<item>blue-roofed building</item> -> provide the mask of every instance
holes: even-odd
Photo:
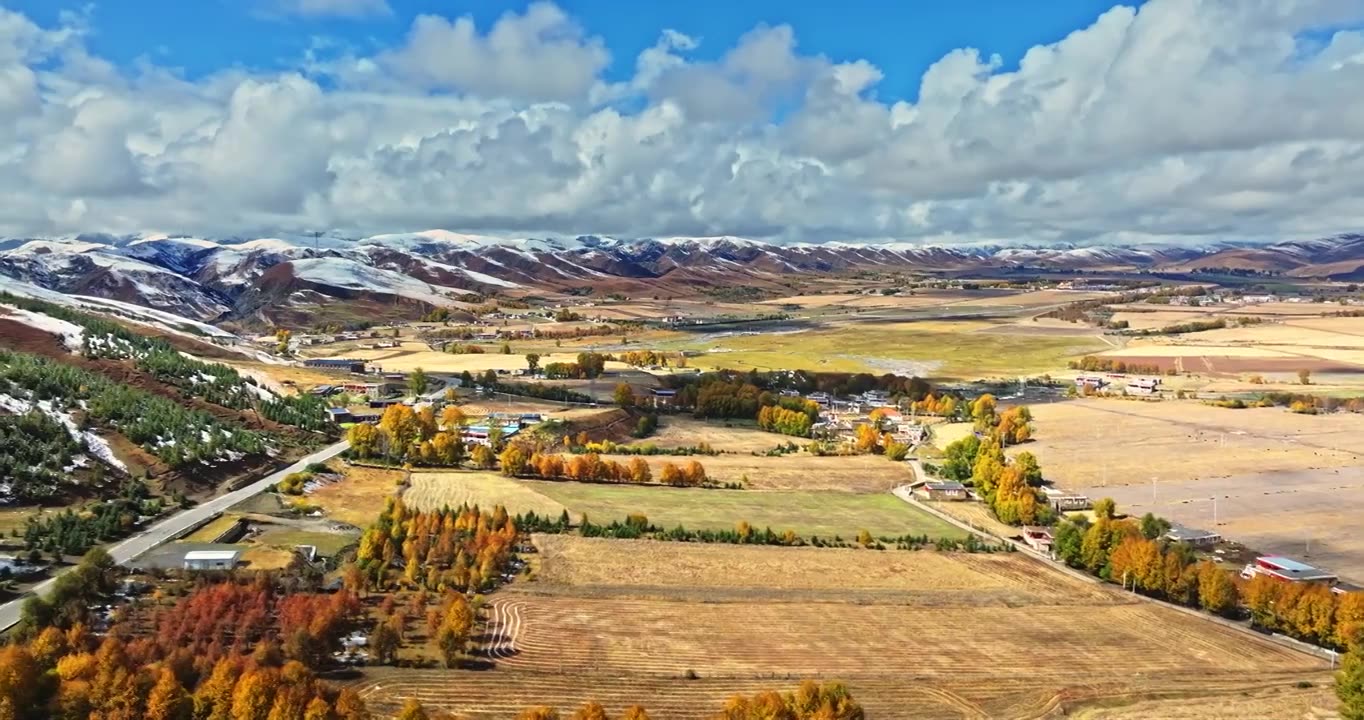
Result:
[[[462,433],[462,437],[466,444],[471,444],[489,445],[490,424],[467,426]],[[503,440],[509,439],[521,431],[522,427],[518,424],[504,424],[500,426]]]
[[[1241,573],[1243,578],[1248,579],[1258,576],[1267,576],[1286,582],[1322,583],[1332,587],[1339,582],[1339,577],[1334,573],[1290,558],[1279,556],[1262,556],[1246,566]]]

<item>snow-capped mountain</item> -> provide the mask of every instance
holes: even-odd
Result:
[[[1364,278],[1364,234],[1262,245],[1224,243],[1213,247],[1135,246],[937,246],[908,243],[857,244],[839,243],[780,245],[739,237],[676,237],[629,240],[596,236],[508,239],[438,230],[348,238],[340,235],[206,238],[184,236],[83,234],[69,237],[0,239],[0,287],[7,277],[59,292],[110,298],[201,320],[236,319],[272,322],[290,313],[302,317],[322,306],[351,304],[390,314],[416,316],[441,306],[457,310],[488,296],[568,293],[685,294],[708,288],[747,287],[777,291],[793,276],[861,270],[970,272],[1010,270],[1190,272],[1219,269],[1280,273],[1296,277]]]

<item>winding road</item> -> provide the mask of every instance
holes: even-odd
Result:
[[[138,533],[108,548],[115,562],[126,563],[153,548],[176,537],[198,524],[209,519],[236,504],[263,491],[289,474],[303,470],[309,464],[328,460],[338,455],[348,447],[348,442],[343,440],[307,456],[290,465],[240,489],[222,495],[166,518]],[[6,630],[18,623],[25,596],[0,605],[0,631]],[[55,581],[55,576],[35,586],[29,594],[46,594]]]

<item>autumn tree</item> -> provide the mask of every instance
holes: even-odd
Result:
[[[390,405],[381,416],[379,427],[383,434],[387,444],[386,453],[391,459],[399,459],[404,456],[414,441],[420,437],[421,429],[416,413],[410,406],[401,403]]]
[[[599,703],[595,701],[587,701],[571,716],[571,720],[609,720],[608,716],[604,707]]]
[[[430,445],[434,460],[440,465],[457,467],[463,463],[467,456],[466,447],[458,432],[439,432],[432,439]]]
[[[644,484],[650,482],[652,476],[650,468],[647,462],[639,457],[632,457],[628,464],[630,481],[637,484]]]
[[[854,446],[857,452],[862,453],[877,453],[881,450],[880,443],[880,435],[875,427],[869,424],[858,424],[855,429],[854,440]]]
[[[471,459],[475,466],[481,469],[490,469],[494,467],[496,463],[496,458],[491,449],[485,445],[480,444],[475,446],[471,455]]]
[[[370,720],[370,714],[364,702],[357,692],[351,688],[343,688],[338,694],[334,706],[335,717],[339,720]]]
[[[467,420],[465,413],[458,407],[454,405],[447,405],[441,410],[440,424],[443,429],[452,431],[456,431],[464,425]]]
[[[1221,615],[1228,615],[1236,609],[1238,601],[1237,587],[1228,574],[1211,561],[1205,561],[1198,566],[1198,598],[1200,607],[1209,612]]]
[[[526,474],[529,464],[530,457],[528,452],[518,444],[511,444],[498,456],[502,474],[509,477],[514,477]]]
[[[1013,459],[1013,464],[1018,467],[1023,477],[1024,482],[1031,487],[1039,487],[1044,484],[1044,479],[1040,466],[1036,457],[1033,453],[1024,451],[1017,454]]]
[[[525,355],[528,372],[533,375],[538,370],[541,357],[538,353],[529,353]]]
[[[559,713],[552,708],[545,706],[536,706],[524,710],[516,716],[516,720],[559,720]]]
[[[147,705],[145,713],[146,720],[188,720],[192,707],[189,696],[172,671],[163,667],[157,674],[157,680],[147,697]]]
[[[380,454],[382,437],[378,428],[370,423],[356,423],[347,430],[347,438],[352,452],[358,459],[365,459]]]
[[[996,409],[997,405],[996,398],[991,394],[987,393],[980,396],[970,404],[970,413],[977,432],[987,433],[994,427],[997,417]]]
[[[615,404],[621,408],[626,409],[633,407],[637,404],[634,392],[630,385],[626,383],[618,383],[614,390],[613,397]]]
[[[680,469],[674,463],[666,462],[661,466],[659,478],[661,482],[666,485],[675,486],[681,486],[685,484],[685,479]]]
[[[1335,691],[1340,703],[1339,712],[1342,720],[1364,720],[1364,642],[1356,642],[1343,657],[1341,669],[1336,675]]]
[[[422,396],[429,390],[429,380],[427,375],[422,367],[416,367],[410,373],[407,380],[408,393],[414,396]]]
[[[366,646],[380,664],[392,663],[395,658],[401,639],[395,628],[389,622],[379,622],[368,636]]]
[[[686,464],[682,471],[683,477],[686,484],[693,487],[704,485],[709,481],[705,470],[701,463],[695,460],[689,460]]]
[[[633,705],[626,708],[620,720],[651,720],[650,716],[642,706],[637,705]]]
[[[414,698],[409,698],[405,702],[397,716],[397,720],[428,720],[428,716],[420,702]]]

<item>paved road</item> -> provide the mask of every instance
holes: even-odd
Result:
[[[124,563],[173,538],[193,526],[264,490],[268,486],[282,480],[285,475],[302,470],[310,463],[325,461],[338,455],[349,446],[344,440],[308,456],[285,468],[243,487],[173,515],[128,538],[108,549],[115,562]],[[0,606],[0,631],[6,630],[19,622],[24,596]],[[31,592],[38,594],[47,594],[55,581],[55,577],[36,585]]]

